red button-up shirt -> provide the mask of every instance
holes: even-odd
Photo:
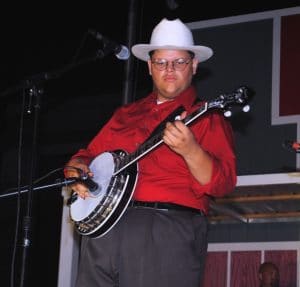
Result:
[[[171,150],[163,143],[138,160],[138,174],[136,186],[133,195],[134,200],[175,203],[199,209],[207,213],[209,208],[209,197],[220,197],[232,191],[236,184],[236,160],[234,150],[234,140],[231,126],[221,112],[211,110],[206,112],[189,125],[197,141],[211,156],[213,160],[213,173],[211,181],[203,186],[191,175],[183,158]],[[149,136],[154,129],[173,111],[182,105],[189,114],[200,106],[194,105],[196,98],[196,92],[194,88],[190,87],[173,100],[157,104],[157,97],[155,92],[140,100],[117,109],[112,117],[90,143],[86,149],[79,150],[73,157],[82,157],[88,165],[96,156],[104,152],[118,150],[124,150],[130,153],[134,152]]]

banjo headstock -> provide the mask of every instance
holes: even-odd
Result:
[[[208,109],[214,108],[218,108],[224,110],[224,115],[227,117],[231,116],[231,113],[230,108],[233,106],[240,105],[238,106],[243,106],[242,111],[247,113],[250,109],[250,107],[247,103],[249,99],[250,95],[250,91],[247,87],[243,86],[241,86],[235,90],[231,93],[227,94],[221,94],[217,99],[213,100],[208,103]]]

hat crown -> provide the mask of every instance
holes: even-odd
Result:
[[[172,20],[163,19],[154,29],[151,36],[150,43],[151,45],[160,46],[193,46],[194,44],[193,36],[191,32],[187,26],[178,19]]]
[[[180,19],[170,20],[164,19],[159,22],[155,27],[151,35],[150,44],[138,44],[134,45],[131,49],[133,54],[139,59],[147,62],[150,58],[150,52],[158,49],[171,50],[185,50],[190,51],[194,53],[194,57],[200,62],[202,62],[210,58],[213,54],[212,49],[208,47],[200,45],[194,45],[194,41],[193,37],[192,32]]]

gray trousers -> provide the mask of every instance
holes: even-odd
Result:
[[[142,207],[129,207],[122,217],[108,233],[99,238],[90,238],[86,236],[82,238],[80,258],[76,287],[183,287],[200,287],[203,279],[204,266],[207,249],[207,219],[202,215],[191,212],[170,210],[160,210]]]

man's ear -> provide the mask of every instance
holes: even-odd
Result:
[[[193,75],[195,75],[196,74],[199,62],[197,59],[193,58],[192,67],[193,65]]]
[[[148,63],[148,67],[149,75],[152,75],[152,69],[151,60],[148,60],[147,63]]]

